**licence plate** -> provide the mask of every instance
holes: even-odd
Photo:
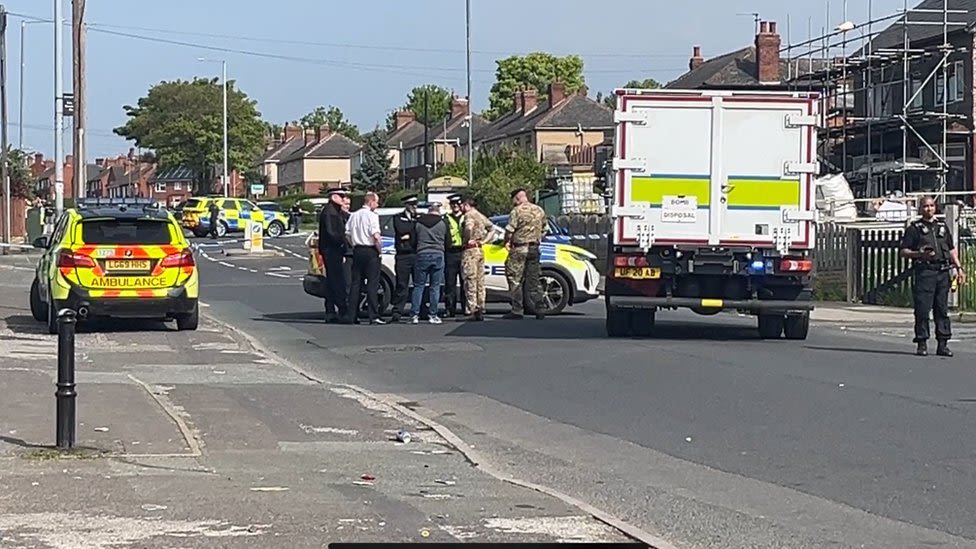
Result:
[[[106,261],[106,269],[109,271],[148,271],[150,268],[150,260],[142,260],[110,259]]]
[[[616,267],[614,271],[614,278],[639,279],[659,279],[661,276],[661,271],[659,268],[643,267]]]

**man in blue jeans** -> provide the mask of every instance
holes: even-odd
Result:
[[[441,288],[444,281],[445,257],[445,240],[448,233],[448,226],[440,212],[440,205],[435,203],[430,208],[428,212],[417,217],[416,225],[416,241],[417,245],[416,258],[413,273],[413,287],[411,304],[412,324],[419,323],[419,314],[426,285],[429,283],[429,323],[440,324],[441,320],[438,316]]]

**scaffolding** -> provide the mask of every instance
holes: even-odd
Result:
[[[833,171],[843,173],[850,179],[866,175],[865,197],[880,196],[893,189],[877,184],[876,176],[884,176],[886,186],[890,174],[901,181],[901,195],[909,193],[909,174],[928,174],[936,179],[935,194],[945,195],[950,168],[948,157],[949,138],[962,123],[971,122],[970,115],[950,112],[950,73],[953,54],[971,50],[971,39],[961,46],[951,44],[957,32],[970,26],[965,17],[969,10],[951,9],[949,0],[925,0],[912,9],[906,0],[902,9],[881,17],[874,18],[872,0],[867,0],[867,21],[857,24],[848,20],[846,0],[842,23],[829,33],[824,27],[816,38],[808,22],[808,39],[782,47],[780,54],[787,64],[787,85],[792,88],[819,91],[821,95],[821,162]],[[875,162],[875,141],[882,140],[877,150],[884,151],[884,136],[901,131],[900,159]],[[854,138],[863,140],[865,166],[857,166],[849,159],[848,148]],[[922,96],[934,79],[936,110],[925,110]],[[896,110],[891,102],[890,86],[901,84],[901,107]],[[914,140],[921,144],[918,162],[913,162],[908,143]],[[829,160],[840,149],[840,166]],[[922,130],[935,131],[938,136],[925,138]],[[920,64],[925,66],[919,78],[914,78]],[[826,21],[832,21],[828,2]],[[923,162],[922,147],[930,157]],[[900,29],[900,40],[891,41]],[[875,44],[883,33],[885,41]],[[972,88],[970,79],[964,89]],[[859,110],[855,96],[861,103]]]

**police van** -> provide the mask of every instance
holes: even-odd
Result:
[[[558,314],[569,306],[599,298],[598,285],[600,276],[593,262],[597,257],[585,249],[570,245],[543,241],[540,247],[541,257],[541,285],[548,314]],[[486,301],[490,303],[501,303],[509,301],[507,280],[505,274],[505,261],[508,255],[504,245],[504,228],[494,224],[492,240],[484,245]],[[389,308],[395,283],[395,237],[393,225],[394,218],[402,212],[403,208],[378,208],[375,212],[379,215],[383,248],[381,258],[381,280],[379,292],[379,308],[382,315]],[[327,297],[323,258],[317,248],[317,233],[313,233],[305,240],[309,250],[309,269],[303,280],[303,288],[307,294],[323,298]],[[360,298],[359,306],[361,311],[365,312],[365,293]],[[418,214],[426,212],[426,208],[418,207]]]

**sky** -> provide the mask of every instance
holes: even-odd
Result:
[[[133,104],[159,81],[221,75],[219,59],[227,61],[228,77],[257,102],[264,119],[278,124],[297,119],[319,105],[336,105],[364,132],[384,122],[388,111],[404,103],[413,86],[434,83],[465,94],[465,1],[459,0],[191,0],[87,0],[88,160],[126,153],[133,144],[111,133],[126,120],[122,105]],[[777,23],[785,45],[806,40],[810,27],[814,37],[842,23],[845,2],[849,21],[868,22],[869,3],[874,19],[901,9],[904,0],[689,0],[674,2],[659,0],[616,0],[602,5],[590,0],[528,2],[524,0],[471,0],[472,97],[475,111],[485,110],[497,59],[535,51],[581,55],[591,97],[635,79],[653,78],[665,84],[686,71],[693,45],[700,45],[706,59],[753,43],[755,26],[752,13]],[[54,149],[54,72],[53,23],[45,22],[26,25],[24,64],[24,148],[51,157]],[[56,1],[63,1],[65,20],[71,22],[70,0],[0,0],[10,14],[7,31],[9,143],[20,147],[21,16],[52,20]],[[71,92],[71,32],[64,28],[64,87]],[[71,153],[71,130],[65,132],[64,151]],[[202,56],[217,62],[197,61]]]

